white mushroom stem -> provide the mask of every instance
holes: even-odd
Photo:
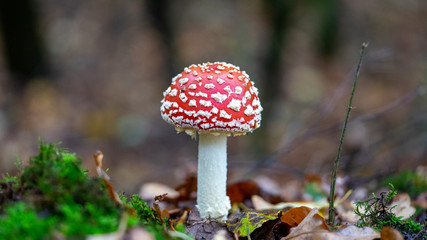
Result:
[[[226,147],[227,137],[225,133],[222,133],[218,135],[214,135],[207,133],[199,133],[198,162],[197,204],[196,206],[200,213],[201,218],[211,218],[225,221],[231,206],[229,198],[226,194],[227,164],[227,160]]]

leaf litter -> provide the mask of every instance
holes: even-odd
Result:
[[[103,153],[99,151],[94,154],[94,161],[98,175],[104,184],[107,194],[112,201],[123,209],[119,215],[116,230],[108,233],[88,234],[86,238],[91,240],[112,239],[213,239],[219,240],[230,239],[263,239],[268,240],[285,239],[353,239],[357,240],[374,239],[407,239],[397,230],[389,227],[385,227],[377,231],[370,227],[357,228],[358,215],[354,214],[355,204],[351,199],[351,190],[345,189],[345,185],[341,186],[338,192],[335,211],[339,224],[338,228],[331,231],[324,216],[327,210],[327,195],[323,178],[312,174],[305,178],[304,184],[294,190],[301,193],[288,193],[294,196],[300,196],[300,200],[288,202],[281,189],[272,190],[270,186],[281,187],[265,175],[262,182],[268,183],[270,189],[264,189],[263,185],[255,181],[242,181],[231,184],[227,187],[227,192],[233,205],[228,221],[224,224],[208,219],[201,219],[195,206],[197,186],[197,178],[192,175],[188,176],[182,184],[173,189],[168,186],[157,183],[147,183],[142,186],[140,195],[144,197],[144,203],[138,195],[126,197],[117,193],[107,174],[102,168]],[[422,220],[425,215],[427,189],[417,197],[417,201],[412,203],[408,194],[400,193],[393,197],[387,206],[391,208],[390,212],[398,219],[414,219],[415,214]],[[0,182],[0,204],[4,204],[8,198],[19,199],[23,197],[14,184],[19,179],[15,176],[5,175]],[[154,229],[151,225],[130,224],[135,217],[146,223],[155,221],[158,226]],[[70,162],[74,155],[64,153],[63,159]],[[418,211],[413,207],[416,203]],[[288,185],[282,188],[290,189]],[[164,232],[156,235],[155,232]]]

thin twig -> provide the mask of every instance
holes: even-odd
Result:
[[[337,152],[337,155],[334,162],[334,167],[333,169],[331,182],[330,193],[329,198],[330,196],[329,209],[329,222],[332,227],[336,226],[335,225],[334,212],[334,204],[335,188],[337,171],[341,154],[342,146],[347,126],[348,120],[352,107],[352,103],[354,95],[356,89],[357,81],[359,77],[361,67],[363,58],[364,56],[365,50],[368,45],[367,43],[363,43],[360,52],[359,62],[358,63],[356,73],[354,78],[354,82],[350,98],[344,123]]]

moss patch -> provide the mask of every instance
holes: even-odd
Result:
[[[402,218],[394,215],[391,210],[397,206],[389,206],[388,203],[390,203],[397,192],[392,184],[390,184],[391,190],[386,193],[384,192],[377,196],[375,194],[370,198],[364,201],[356,201],[356,207],[355,212],[360,218],[360,219],[355,226],[362,227],[371,227],[380,232],[383,227],[391,227],[401,232],[405,239],[427,239],[427,233],[424,226],[412,220],[402,220]]]
[[[127,223],[128,227],[139,225],[154,233],[157,239],[170,239],[164,230],[165,226],[160,223],[158,214],[136,195],[130,197],[122,196],[123,205],[111,199],[105,184],[101,178],[89,176],[87,170],[81,167],[81,160],[71,153],[55,144],[40,144],[40,151],[37,156],[31,157],[28,166],[20,167],[20,172],[15,176],[6,175],[0,181],[0,239],[52,239],[54,234],[60,234],[72,239],[79,238],[93,234],[107,233],[116,231],[124,214],[128,214]]]

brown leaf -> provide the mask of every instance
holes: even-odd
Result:
[[[390,227],[383,227],[381,231],[381,239],[390,240],[401,240],[405,239],[403,237],[398,230],[394,229]]]
[[[282,222],[288,224],[291,228],[294,227],[298,226],[307,216],[311,211],[312,213],[312,209],[304,206],[300,207],[292,208],[291,209],[282,214],[280,218]],[[329,229],[326,223],[322,217],[317,213],[312,216],[317,220],[320,220],[322,223],[321,227],[325,229],[325,230],[329,230]]]
[[[252,181],[241,181],[243,182],[238,182],[227,186],[227,196],[229,196],[231,204],[236,203],[241,203],[245,201],[246,200],[250,200],[253,195],[259,195],[260,193],[260,189],[258,185],[254,182]]]
[[[294,227],[298,226],[310,212],[311,210],[312,209],[304,206],[300,207],[292,208],[291,209],[282,214],[282,215],[280,218],[281,221],[288,224],[289,226]]]
[[[325,228],[326,224],[322,217],[318,213],[318,209],[312,209],[309,213],[305,215],[307,208],[303,206],[303,209],[297,210],[293,210],[288,214],[292,216],[296,223],[303,215],[304,217],[302,221],[298,223],[298,226],[291,228],[289,235],[282,239],[284,240],[289,239],[315,239],[313,238],[307,238],[307,235],[311,235],[318,231],[326,232]],[[293,211],[296,214],[291,214]]]

